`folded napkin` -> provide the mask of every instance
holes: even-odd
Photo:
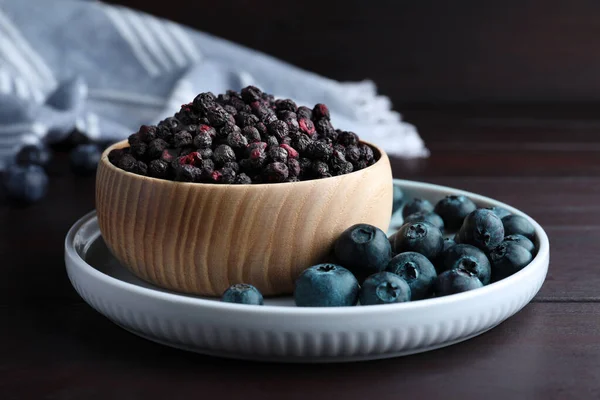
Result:
[[[325,103],[329,106],[334,127],[356,132],[364,139],[380,145],[390,154],[407,157],[423,157],[429,154],[414,126],[402,121],[400,114],[392,110],[388,97],[378,95],[373,82],[341,83],[303,70],[261,53],[174,23],[123,7],[82,0],[0,0],[0,169],[23,145],[57,141],[76,128],[95,140],[122,140],[144,124],[154,124],[171,115],[201,92],[224,93],[228,88],[237,90],[251,84],[279,97],[290,98],[301,104]]]

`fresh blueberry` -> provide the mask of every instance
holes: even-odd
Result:
[[[506,236],[517,234],[523,235],[532,241],[535,235],[535,229],[531,223],[524,217],[516,215],[510,215],[502,218],[502,223],[504,227],[504,231]]]
[[[6,190],[9,197],[17,201],[30,204],[38,201],[44,197],[47,191],[48,183],[48,178],[43,168],[38,165],[28,165],[26,166],[12,165],[6,168],[3,179]]]
[[[467,244],[456,244],[442,254],[443,261],[441,265],[442,270],[445,271],[453,269],[463,269],[475,274],[479,279],[483,285],[487,285],[490,281],[491,277],[491,267],[490,262],[486,255],[481,250],[474,246]]]
[[[411,202],[407,203],[404,207],[402,213],[403,218],[405,218],[409,215],[418,212],[433,212],[434,208],[432,204],[427,200],[419,198],[414,198]]]
[[[352,306],[357,304],[359,293],[359,283],[351,272],[347,269],[335,264],[320,264],[311,267],[303,271],[297,279],[295,285],[294,297],[296,305],[302,307],[329,307]]]
[[[522,246],[514,242],[503,242],[490,252],[490,258],[492,265],[492,281],[495,282],[505,278],[521,270],[531,262],[532,258],[532,254]]]
[[[513,234],[515,235],[510,235],[505,237],[503,241],[504,242],[513,242],[523,247],[529,251],[533,256],[536,252],[536,251],[534,243],[529,239],[522,235],[518,234]]]
[[[350,227],[343,232],[336,241],[334,245],[334,254],[338,262],[353,273],[360,282],[370,275],[384,270],[392,257],[392,252],[391,245],[385,233],[377,227],[366,224],[357,224]]]
[[[70,152],[70,164],[73,171],[78,175],[91,175],[96,169],[101,157],[101,153],[98,147],[93,144],[84,144],[78,146]]]
[[[393,251],[397,254],[409,251],[413,251],[422,254],[433,262],[441,252],[443,248],[443,237],[440,230],[428,222],[418,222],[410,223],[406,223],[389,239],[392,244]]]
[[[368,305],[387,304],[411,301],[411,290],[408,283],[399,276],[389,272],[379,272],[368,277],[364,282],[360,289],[359,299],[361,305]]]
[[[502,242],[504,235],[504,230],[502,222],[498,216],[491,211],[486,209],[477,209],[469,214],[464,220],[463,224],[458,233],[458,238],[457,243],[471,244],[485,251],[492,249]]]
[[[435,212],[443,219],[446,229],[453,231],[458,230],[461,226],[465,217],[477,208],[474,202],[464,195],[452,196],[447,196],[438,202],[435,207]]]
[[[445,238],[443,243],[443,247],[442,252],[444,252],[448,250],[450,248],[456,245],[456,243],[454,239],[452,238]]]
[[[398,186],[394,184],[393,187],[393,204],[392,213],[394,213],[399,210],[403,203],[404,199],[404,194],[401,188]]]
[[[29,164],[38,165],[44,167],[48,165],[52,158],[52,152],[47,147],[43,146],[30,145],[26,145],[18,152],[15,158],[16,163],[20,165],[31,165]]]
[[[254,305],[263,305],[263,297],[259,290],[253,286],[248,284],[235,284],[230,287],[224,292],[222,296],[221,301],[225,302],[234,303]]]
[[[501,219],[507,216],[512,214],[507,210],[506,209],[501,207],[494,206],[492,207],[488,207],[487,209],[493,212]]]
[[[412,296],[411,300],[420,300],[431,296],[433,292],[433,285],[437,275],[434,265],[422,254],[414,252],[405,252],[397,255],[391,260],[386,269],[386,271],[396,274],[406,281],[410,287]]]
[[[437,277],[435,284],[435,292],[437,296],[444,296],[468,291],[483,287],[482,282],[478,279],[476,275],[465,270],[457,269],[452,269],[444,272]]]
[[[444,230],[444,222],[441,217],[437,214],[433,212],[425,212],[422,211],[411,214],[404,218],[404,223],[409,222],[427,222],[433,225],[442,231]]]

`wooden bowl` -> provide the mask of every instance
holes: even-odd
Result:
[[[200,184],[168,181],[133,174],[115,167],[106,157],[112,149],[127,147],[127,140],[107,148],[99,163],[96,185],[96,205],[100,230],[107,245],[116,258],[136,276],[158,286],[180,292],[218,297],[233,283],[248,283],[254,285],[265,295],[289,294],[293,292],[295,278],[305,269],[326,259],[336,238],[348,227],[357,223],[368,223],[387,231],[392,209],[392,175],[388,157],[383,151],[371,145],[379,159],[375,164],[362,170],[336,177],[292,183],[239,185]]]

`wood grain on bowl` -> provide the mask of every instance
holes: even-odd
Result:
[[[109,248],[118,260],[137,276],[159,286],[181,292],[219,297],[232,283],[248,283],[254,285],[265,295],[290,294],[293,290],[294,280],[302,270],[325,259],[335,239],[348,227],[356,223],[369,223],[386,231],[389,225],[392,203],[392,174],[387,154],[374,147],[381,156],[375,164],[365,169],[337,177],[293,183],[253,185],[228,185],[185,183],[150,178],[126,172],[111,164],[106,155],[113,149],[127,147],[126,140],[105,150],[99,165],[96,184],[96,205],[101,232]]]

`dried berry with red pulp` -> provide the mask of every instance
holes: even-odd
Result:
[[[315,105],[312,111],[312,118],[315,120],[325,119],[328,120],[330,119],[330,114],[329,110],[327,106],[319,103]]]
[[[316,131],[315,127],[313,123],[310,119],[304,118],[300,118],[298,121],[300,131],[310,136],[312,136]]]
[[[160,159],[168,163],[172,162],[177,156],[178,155],[178,151],[176,149],[172,149],[168,148],[170,149],[164,149],[160,157]]]
[[[279,162],[274,162],[269,164],[265,167],[264,174],[266,182],[275,183],[284,182],[288,177],[289,172],[286,164]]]
[[[280,147],[284,149],[287,153],[289,158],[297,158],[299,157],[299,153],[292,147],[288,144],[284,144],[286,143],[280,145]]]
[[[184,156],[179,157],[179,163],[183,165],[184,164],[198,166],[201,164],[202,158],[199,152],[192,152]]]

